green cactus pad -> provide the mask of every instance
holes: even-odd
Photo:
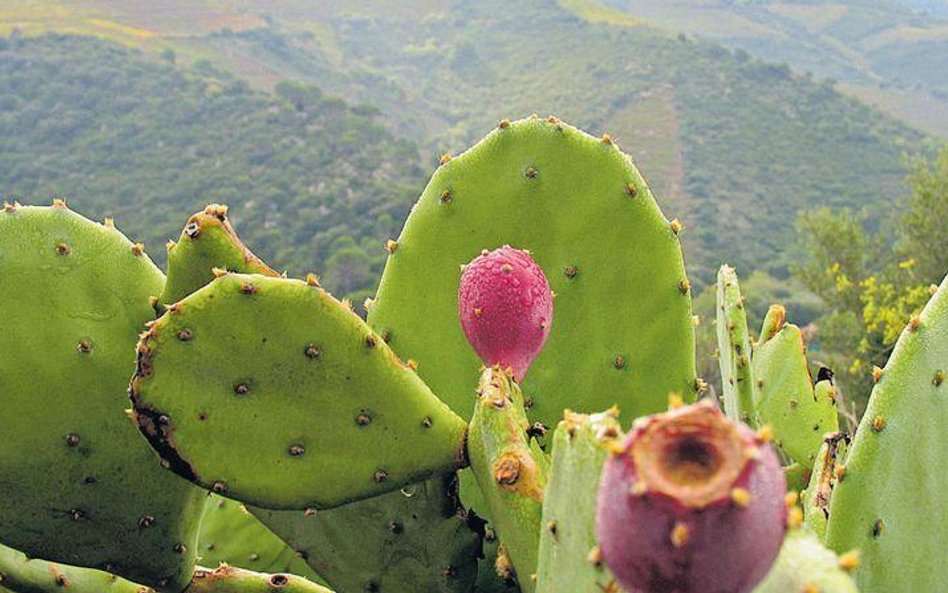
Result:
[[[538,570],[537,593],[582,592],[611,591],[610,586],[615,586],[613,577],[601,560],[595,532],[596,503],[602,466],[608,455],[604,442],[620,437],[620,426],[612,411],[590,416],[566,413],[565,420],[559,423],[553,438],[552,463],[548,485],[544,499]]]
[[[310,565],[331,586],[343,592],[378,591],[428,593],[466,593],[472,590],[477,568],[477,557],[480,551],[480,538],[457,513],[462,512],[456,497],[455,475],[437,477],[377,497],[322,511],[272,511],[250,507],[251,512],[292,547],[302,552]]]
[[[214,570],[202,569],[195,571],[193,580],[184,593],[333,593],[329,589],[313,583],[302,577],[286,573],[270,574],[259,573],[223,565]]]
[[[833,492],[838,482],[840,475],[845,476],[845,466],[842,462],[845,458],[849,440],[847,435],[838,432],[827,434],[816,458],[809,483],[802,494],[803,498],[804,519],[807,526],[821,541],[825,539],[825,535]]]
[[[317,582],[318,577],[297,552],[265,526],[238,502],[212,494],[207,501],[207,507],[202,524],[198,551],[200,563],[205,566],[216,566],[222,563],[254,571],[270,573],[292,573]]]
[[[840,567],[840,561],[834,553],[824,547],[815,535],[805,528],[797,528],[789,531],[773,567],[767,577],[755,588],[753,593],[858,593],[858,589],[849,573]],[[907,591],[910,589],[892,589],[891,591]]]
[[[479,383],[477,400],[471,423],[468,447],[472,471],[485,498],[501,543],[509,556],[521,588],[526,593],[534,592],[543,501],[550,461],[546,455],[526,432],[530,426],[523,406],[523,396],[517,383],[498,367],[484,369]]]
[[[174,303],[202,287],[214,279],[214,268],[241,273],[254,273],[271,276],[279,275],[247,249],[241,241],[227,219],[227,207],[212,203],[202,211],[191,216],[183,230],[178,243],[168,243],[168,274],[164,289],[159,299],[164,304]]]
[[[845,477],[836,487],[831,500],[827,544],[838,552],[858,547],[863,559],[855,577],[861,590],[867,593],[898,591],[942,591],[948,579],[948,562],[943,562],[948,521],[945,504],[948,487],[948,442],[945,431],[948,423],[948,284],[946,279],[918,317],[912,319],[898,341],[873,391],[846,459]]]
[[[313,282],[228,273],[168,309],[139,342],[139,363],[131,389],[137,424],[168,465],[179,474],[218,493],[259,506],[280,509],[328,508],[393,490],[463,464],[464,425],[359,317]]]
[[[0,545],[0,593],[55,593],[59,592],[80,593],[155,593],[152,589],[136,584],[102,571],[57,564],[35,559],[29,559],[22,553],[10,548]]]
[[[590,413],[618,404],[627,419],[665,409],[669,392],[677,392],[692,401],[695,391],[694,333],[689,283],[686,279],[678,235],[682,225],[665,220],[640,173],[608,137],[598,140],[554,118],[545,121],[535,117],[511,123],[506,121],[473,148],[452,159],[445,157],[415,206],[398,240],[389,246],[391,253],[368,321],[403,358],[417,360],[419,374],[446,403],[464,417],[470,414],[470,391],[481,363],[463,335],[456,308],[461,268],[483,250],[508,245],[527,250],[543,269],[556,296],[550,338],[522,381],[531,419],[551,426],[560,420],[565,407]]]
[[[725,411],[730,418],[752,426],[758,425],[754,409],[754,381],[751,362],[751,343],[749,339],[747,320],[744,304],[735,270],[726,264],[719,269],[717,280],[717,313],[716,326],[719,361],[722,379],[722,392]]]
[[[811,477],[812,468],[803,465],[798,462],[795,462],[783,468],[784,473],[787,484],[788,491],[800,491],[806,489]]]
[[[760,422],[771,426],[777,443],[786,454],[804,465],[812,464],[821,445],[824,433],[838,431],[838,418],[834,401],[827,390],[815,391],[811,380],[806,357],[806,349],[801,330],[793,324],[774,323],[769,327],[767,321],[761,336],[771,336],[758,343],[752,360],[753,376],[756,382],[755,407]],[[767,320],[773,320],[776,316],[772,309]]]
[[[154,314],[148,299],[161,291],[164,277],[141,250],[111,225],[91,222],[57,202],[52,208],[8,206],[0,215],[0,404],[0,540],[34,557],[77,566],[101,568],[143,584],[180,589],[190,580],[204,500],[201,491],[161,469],[157,459],[126,416],[128,378],[134,367],[133,349],[139,332]]]

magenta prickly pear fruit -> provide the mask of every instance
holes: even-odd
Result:
[[[552,294],[548,281],[542,270],[533,260],[528,252],[505,245],[490,252],[486,250],[464,267],[460,282],[458,302],[460,322],[468,340],[482,360],[489,366],[498,365],[511,368],[516,379],[521,380],[547,340],[553,315]]]
[[[787,526],[786,483],[777,457],[769,441],[769,429],[756,432],[727,418],[709,401],[638,419],[629,434],[616,445],[602,472],[597,511],[597,535],[603,560],[623,587],[631,593],[747,593],[766,576],[779,551]]]

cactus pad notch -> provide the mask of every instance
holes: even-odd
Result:
[[[139,331],[154,314],[148,300],[162,289],[163,277],[137,244],[133,244],[110,223],[97,224],[68,209],[61,200],[52,207],[11,206],[0,212],[0,360],[0,532],[0,541],[36,558],[78,566],[101,568],[143,584],[180,590],[190,580],[204,500],[202,491],[165,472],[126,416],[128,376],[134,365],[132,352]]]
[[[509,244],[528,251],[544,271],[556,296],[554,304],[556,318],[546,345],[533,364],[523,386],[531,419],[553,427],[566,408],[592,413],[618,404],[629,418],[664,409],[669,392],[679,392],[689,401],[695,393],[694,333],[689,290],[677,235],[682,225],[665,219],[641,175],[611,139],[596,139],[552,117],[546,120],[533,117],[515,122],[505,121],[474,147],[459,156],[443,160],[410,215],[385,268],[369,321],[402,357],[417,360],[419,374],[457,413],[470,417],[470,386],[476,383],[480,361],[463,334],[457,313],[457,296],[461,267],[483,250]]]
[[[466,427],[359,317],[313,282],[252,275],[226,274],[173,306],[143,336],[139,344],[139,365],[130,389],[138,426],[173,471],[218,493],[262,507],[280,509],[325,508],[380,494],[463,465]]]

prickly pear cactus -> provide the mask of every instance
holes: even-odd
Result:
[[[695,390],[694,336],[689,283],[685,275],[678,235],[682,225],[664,218],[639,172],[608,136],[598,140],[556,119],[531,118],[515,122],[505,121],[473,148],[454,158],[445,157],[414,208],[398,240],[389,244],[390,256],[368,321],[403,358],[417,361],[419,374],[452,409],[466,417],[470,414],[470,386],[476,383],[480,360],[465,339],[458,316],[457,299],[461,268],[482,251],[508,244],[528,251],[545,273],[555,294],[555,317],[547,344],[531,367],[523,385],[531,419],[551,426],[560,420],[565,407],[592,413],[618,404],[628,418],[664,409],[670,391],[692,400]]]
[[[826,390],[815,391],[808,367],[805,344],[800,327],[786,323],[782,306],[774,305],[767,316],[752,360],[753,376],[756,382],[755,406],[760,422],[772,427],[777,445],[789,456],[805,465],[812,464],[821,445],[824,433],[838,431],[838,418],[834,400]]]
[[[226,274],[170,308],[143,337],[138,346],[138,367],[130,389],[136,423],[171,470],[215,492],[260,506],[286,509],[327,508],[386,492],[462,465],[465,426],[351,309],[329,296],[317,283],[253,275]]]
[[[298,552],[272,532],[239,503],[213,494],[207,498],[207,507],[202,524],[198,550],[202,564],[206,566],[217,566],[222,563],[258,572],[275,573],[291,573],[317,582],[319,578],[306,563]]]
[[[36,559],[29,559],[22,553],[0,544],[0,593],[54,593],[64,591],[71,593],[154,593],[153,589],[136,584],[103,571],[57,564]]]
[[[142,584],[180,589],[189,581],[195,557],[197,533],[204,502],[202,492],[158,467],[158,460],[126,417],[128,376],[132,365],[130,353],[145,322],[154,315],[148,299],[161,291],[164,277],[143,252],[110,224],[95,224],[57,202],[52,208],[8,205],[0,215],[0,391],[0,540],[33,557],[80,566],[104,568]]]
[[[457,498],[456,476],[446,475],[404,487],[398,491],[331,509],[316,511],[272,511],[251,507],[250,511],[291,546],[301,552],[315,571],[333,587],[342,592],[378,591],[428,593],[468,593],[472,589],[477,569],[477,557],[480,551],[480,537],[469,525]]]
[[[514,380],[498,367],[484,369],[478,388],[478,396],[471,424],[468,448],[472,471],[485,498],[501,543],[509,557],[518,582],[524,593],[534,592],[544,491],[546,487],[549,461],[545,454],[527,432],[530,426],[523,408],[523,395]]]
[[[784,541],[779,554],[769,574],[754,590],[755,593],[858,593],[858,589],[849,573],[854,567],[856,556],[848,555],[841,558],[823,546],[815,535],[805,528],[796,528],[789,531]]]
[[[595,532],[596,506],[590,502],[596,499],[603,464],[608,456],[608,445],[620,438],[621,434],[616,411],[610,411],[589,416],[566,412],[564,420],[559,423],[553,437],[552,464],[543,506],[538,567],[537,593],[613,591],[616,586],[614,579],[603,563]]]
[[[948,514],[944,512],[948,469],[948,448],[945,431],[948,421],[948,282],[946,278],[919,316],[912,318],[900,337],[891,356],[874,388],[845,462],[845,476],[836,486],[831,500],[826,539],[828,546],[839,552],[858,547],[862,560],[855,577],[863,593],[899,591],[941,591],[948,580],[944,536],[948,531]]]
[[[755,427],[757,422],[754,406],[754,381],[751,362],[751,345],[748,335],[747,317],[735,269],[725,264],[719,270],[717,278],[717,312],[716,327],[719,362],[722,380],[722,392],[725,411],[730,418]]]
[[[202,287],[214,278],[212,270],[216,268],[233,272],[254,273],[271,276],[280,275],[257,257],[242,243],[227,218],[228,206],[210,203],[203,211],[196,213],[189,218],[177,243],[168,242],[168,269],[167,280],[159,301],[165,305],[174,303]]]

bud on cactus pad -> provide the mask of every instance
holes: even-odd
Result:
[[[498,365],[511,368],[516,379],[521,380],[547,340],[552,319],[552,293],[545,274],[527,252],[506,245],[493,251],[485,250],[465,267],[461,277],[458,302],[460,321],[466,337],[482,360],[489,366]]]
[[[756,434],[745,426],[727,419],[713,404],[703,403],[640,419],[605,464],[598,498],[597,531],[603,559],[623,587],[634,593],[740,593],[750,591],[766,575],[778,553],[786,530],[785,480],[777,458],[764,433]]]

